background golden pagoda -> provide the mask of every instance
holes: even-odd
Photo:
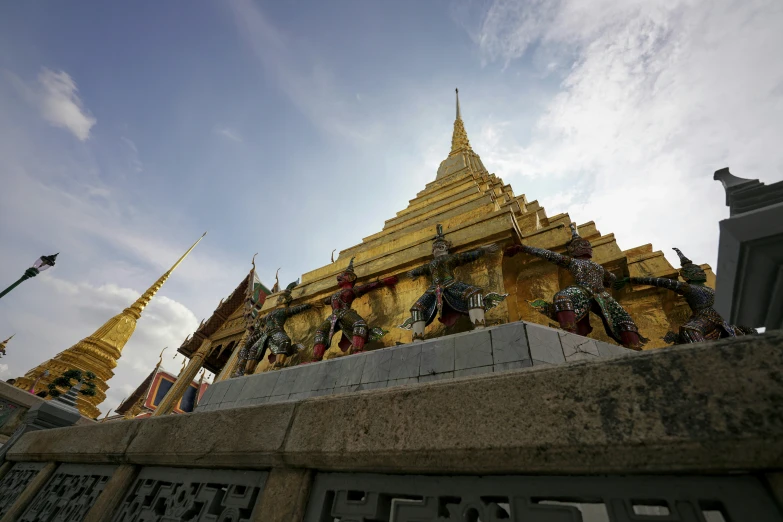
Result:
[[[14,386],[28,391],[37,378],[41,377],[36,390],[46,390],[47,385],[68,370],[73,369],[93,372],[97,376],[93,381],[96,386],[94,396],[79,395],[77,405],[82,414],[91,418],[97,418],[100,412],[98,406],[105,400],[108,387],[107,381],[114,375],[114,371],[123,349],[135,330],[136,324],[144,309],[174,271],[190,253],[207,233],[205,232],[177,261],[171,268],[167,271],[129,307],[110,319],[91,335],[81,340],[74,345],[27,372],[23,377],[16,378]],[[49,375],[41,378],[48,369]]]

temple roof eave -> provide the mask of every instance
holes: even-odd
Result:
[[[181,354],[189,358],[196,351],[203,340],[208,338],[217,332],[220,328],[236,310],[246,299],[249,282],[252,274],[248,274],[228,297],[222,300],[218,307],[213,313],[199,328],[193,335],[185,339],[177,351]]]

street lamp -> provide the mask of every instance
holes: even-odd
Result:
[[[56,254],[47,256],[45,255],[40,257],[31,267],[26,270],[21,278],[7,288],[0,294],[0,299],[24,281],[36,276],[41,272],[55,265],[55,259],[59,253]]]

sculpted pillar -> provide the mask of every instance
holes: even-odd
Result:
[[[153,417],[168,414],[175,408],[202,367],[203,362],[210,350],[211,346],[211,340],[205,339],[197,351],[191,357],[189,363],[181,373],[172,387],[168,392],[155,411],[152,415]]]
[[[247,342],[249,332],[247,329],[240,340],[237,344],[225,365],[218,375],[215,378],[213,382],[217,382],[231,378],[237,366],[240,352]]]

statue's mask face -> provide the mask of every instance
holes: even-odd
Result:
[[[690,265],[685,267],[680,270],[681,275],[686,281],[691,282],[706,282],[707,278],[706,274],[702,268],[696,265]]]
[[[353,283],[356,279],[356,275],[348,272],[344,272],[346,273],[338,274],[337,279],[338,285],[340,285],[348,283]]]
[[[433,244],[432,251],[433,256],[437,257],[449,254],[449,248],[450,246],[448,242],[442,241],[438,241]]]
[[[567,249],[568,255],[578,258],[592,258],[593,254],[593,250],[591,245],[589,241],[582,239],[577,239],[572,241],[568,244]]]

